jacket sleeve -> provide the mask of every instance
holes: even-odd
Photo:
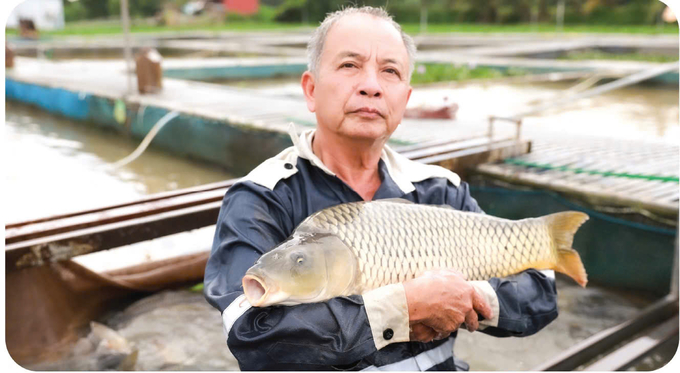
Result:
[[[288,215],[289,208],[270,190],[248,182],[234,185],[225,196],[218,220],[212,250],[205,270],[204,291],[207,300],[222,313],[224,328],[229,349],[239,362],[241,370],[275,370],[298,369],[323,370],[331,366],[347,366],[377,351],[369,322],[363,297],[357,296],[334,298],[325,302],[293,306],[251,307],[244,299],[241,280],[248,268],[264,253],[285,239],[294,228],[292,219]]]
[[[493,325],[479,329],[484,333],[498,337],[517,336],[528,336],[534,334],[558,317],[556,288],[553,271],[538,271],[534,269],[529,269],[518,274],[502,278],[493,278],[488,281],[489,286],[485,286],[486,289],[492,289],[495,294],[495,300],[492,293],[485,296],[493,308],[497,307],[499,317],[494,317]],[[463,182],[457,188],[450,184],[447,195],[448,203],[460,210],[484,213],[470,193],[468,184]]]

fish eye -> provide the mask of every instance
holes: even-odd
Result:
[[[296,253],[292,255],[292,259],[296,264],[300,265],[304,263],[305,261],[305,257],[303,254],[299,253]]]

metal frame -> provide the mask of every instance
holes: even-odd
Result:
[[[538,371],[564,371],[575,370],[579,367],[588,363],[599,356],[607,352],[623,341],[629,339],[644,330],[657,325],[667,319],[678,313],[678,302],[677,298],[667,296],[648,307],[635,317],[623,323],[598,333],[576,345],[554,358],[536,367],[531,370]]]

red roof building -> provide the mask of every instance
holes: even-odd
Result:
[[[257,13],[259,9],[259,0],[223,0],[223,3],[227,11],[235,13],[242,15],[252,15]]]

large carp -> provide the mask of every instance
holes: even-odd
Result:
[[[242,282],[246,297],[252,306],[266,306],[275,304],[290,305],[323,301],[335,297],[362,293],[378,287],[411,279],[428,270],[437,269],[453,269],[465,275],[468,280],[486,280],[492,277],[502,277],[517,273],[529,268],[555,270],[571,277],[583,287],[588,280],[578,253],[571,247],[575,231],[589,218],[585,213],[571,211],[514,221],[477,213],[459,211],[447,206],[420,205],[399,198],[337,205],[314,213],[302,222],[287,240],[262,256],[247,272]]]

